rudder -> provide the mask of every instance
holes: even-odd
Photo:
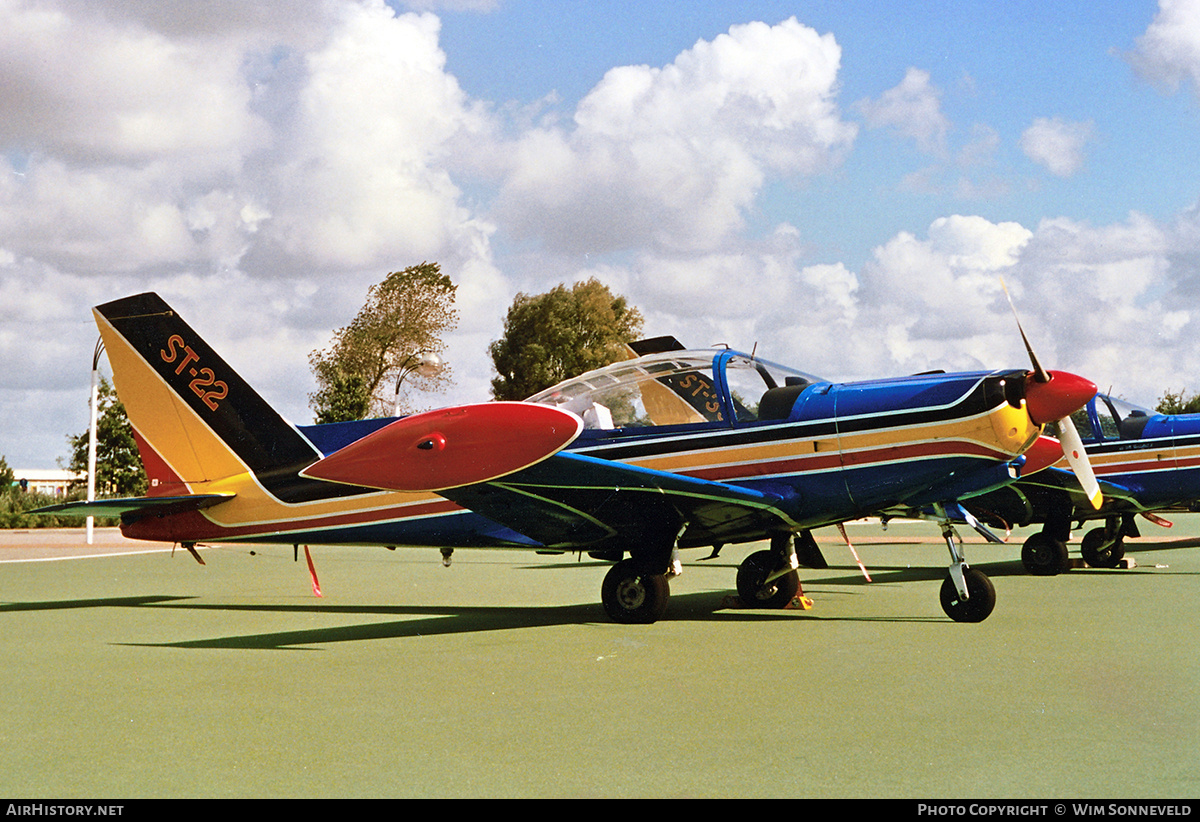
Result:
[[[323,455],[256,392],[155,293],[144,293],[96,306],[94,312],[113,371],[114,384],[135,431],[144,465],[151,480],[151,495],[200,492],[211,484],[250,471],[271,495],[289,503],[329,494],[329,488],[319,491],[296,473]]]

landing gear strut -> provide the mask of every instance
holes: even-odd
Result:
[[[961,541],[948,518],[943,513],[940,522],[941,531],[950,553],[952,562],[947,577],[940,588],[940,602],[945,613],[955,622],[982,622],[993,612],[996,600],[995,590],[989,578],[981,572],[968,566],[965,561],[961,546]]]

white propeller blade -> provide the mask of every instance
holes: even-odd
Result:
[[[1089,461],[1081,439],[1073,422],[1069,416],[1058,421],[1059,432],[1064,454],[1094,509],[1100,509],[1102,502],[1102,496],[1100,487]]]

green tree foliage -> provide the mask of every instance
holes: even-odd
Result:
[[[147,479],[125,409],[108,379],[101,377],[98,389],[96,497],[119,497],[144,495],[147,489]],[[70,452],[69,470],[87,476],[89,431],[80,434],[68,437]]]
[[[59,515],[31,515],[28,511],[60,501],[48,495],[22,490],[17,483],[18,479],[4,457],[0,455],[0,528],[75,527],[85,524],[85,518]]]
[[[1188,397],[1182,390],[1176,393],[1167,390],[1156,406],[1157,411],[1164,414],[1200,413],[1200,394],[1194,394]]]
[[[492,380],[493,397],[498,400],[520,400],[570,377],[619,360],[626,356],[625,344],[640,336],[643,320],[641,314],[622,296],[615,295],[595,278],[570,286],[561,284],[547,293],[536,295],[518,294],[506,316],[503,338],[490,344],[489,350],[498,376]]]
[[[403,374],[405,383],[424,391],[443,391],[450,380],[449,369],[443,366],[434,371],[413,370],[421,353],[440,355],[446,350],[443,335],[455,328],[459,316],[454,306],[457,287],[436,263],[425,262],[391,274],[369,289],[365,304],[350,324],[336,332],[329,349],[312,351],[308,360],[319,387],[309,398],[317,423],[337,422],[391,414],[396,396],[396,382]]]
[[[4,457],[0,454],[0,497],[6,497],[15,495],[18,491],[19,487],[15,485],[16,479],[13,471]]]

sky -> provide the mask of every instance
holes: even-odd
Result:
[[[837,381],[921,372],[1025,367],[1027,361],[1002,281],[1043,364],[1088,376],[1104,390],[1151,407],[1167,391],[1200,391],[1200,0],[866,2],[421,0],[315,0],[254,4],[231,0],[0,0],[0,454],[15,468],[51,468],[68,455],[67,436],[86,430],[91,359],[97,336],[90,306],[142,291],[156,291],[286,418],[311,423],[309,355],[352,319],[370,287],[392,271],[435,260],[458,286],[459,325],[447,341],[453,386],[443,394],[413,400],[426,407],[487,400],[493,373],[487,352],[514,297],[595,276],[643,312],[645,336],[672,334],[693,348],[724,344]]]

